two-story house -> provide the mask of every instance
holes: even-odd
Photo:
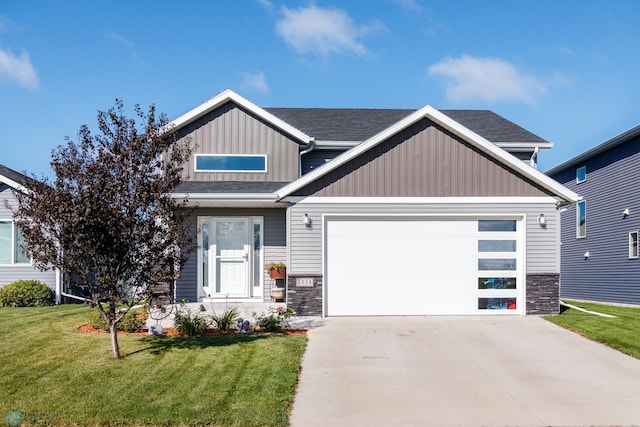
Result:
[[[640,304],[640,258],[638,250],[640,227],[640,202],[637,185],[640,178],[640,125],[622,133],[599,145],[549,170],[547,174],[583,197],[578,203],[561,210],[561,297],[582,300],[630,304]]]
[[[550,143],[490,111],[437,110],[429,106],[413,110],[261,108],[228,89],[171,122],[181,138],[189,138],[196,149],[184,172],[184,182],[173,195],[198,205],[191,224],[200,246],[191,256],[175,286],[176,299],[194,302],[215,301],[270,301],[275,282],[262,267],[268,261],[286,261],[286,302],[300,315],[405,315],[509,313],[556,313],[559,309],[559,248],[558,207],[578,201],[578,195],[535,169],[537,150],[551,147]]]

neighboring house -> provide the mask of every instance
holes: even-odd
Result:
[[[180,138],[190,138],[197,150],[183,171],[185,180],[173,195],[178,198],[186,197],[198,207],[191,223],[200,248],[192,254],[175,286],[176,300],[271,301],[270,289],[277,284],[263,270],[263,263],[282,260],[287,262],[286,301],[300,315],[407,315],[504,313],[519,314],[558,313],[559,257],[558,206],[576,202],[579,196],[533,168],[539,148],[551,148],[551,144],[490,111],[451,110],[439,111],[429,106],[414,110],[261,108],[228,89],[173,121]]]
[[[33,267],[31,259],[21,248],[24,239],[19,229],[14,225],[12,211],[6,207],[5,201],[12,206],[16,206],[17,202],[12,190],[25,191],[23,186],[26,176],[0,164],[0,287],[4,286],[17,280],[26,279],[38,280],[44,283],[53,291],[58,302],[60,297],[60,283],[59,276],[56,270],[41,271]]]
[[[638,183],[640,179],[640,125],[607,141],[548,171],[548,175],[581,195],[583,199],[576,204],[561,210],[561,297],[615,303],[640,304],[640,260],[638,250],[638,243],[640,228],[640,199],[638,195]]]

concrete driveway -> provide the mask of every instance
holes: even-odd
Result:
[[[310,330],[308,348],[303,360],[300,380],[290,420],[293,427],[332,426],[547,426],[640,425],[640,361],[562,329],[538,317],[503,316],[447,317],[379,317],[327,318],[323,326]]]

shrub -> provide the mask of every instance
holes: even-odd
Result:
[[[130,332],[138,332],[144,329],[146,325],[146,316],[144,313],[132,310],[127,313],[116,325],[116,329],[119,331]],[[105,331],[109,331],[108,325],[97,308],[93,308],[90,312],[90,324],[94,327]]]
[[[235,323],[239,316],[239,312],[237,307],[227,307],[221,315],[217,315],[214,311],[211,317],[213,322],[218,330],[222,331],[226,331],[230,330],[232,325]]]
[[[35,280],[19,280],[0,288],[0,306],[11,307],[29,307],[53,305],[53,292],[42,282]]]
[[[183,299],[174,316],[174,324],[178,332],[191,336],[202,334],[206,330],[209,325],[206,319],[186,308],[186,303]]]
[[[279,332],[289,326],[288,319],[295,313],[291,307],[284,308],[280,307],[274,308],[269,306],[269,314],[262,313],[261,316],[254,312],[252,315],[256,320],[256,324],[261,329],[268,332]]]

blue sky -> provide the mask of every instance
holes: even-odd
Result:
[[[241,0],[235,1],[54,1],[3,0],[0,4],[0,163],[19,171],[50,175],[50,153],[67,135],[74,139],[82,123],[95,129],[96,110],[107,110],[120,97],[128,107],[154,104],[172,120],[229,87],[261,107],[419,108],[428,104],[440,109],[490,109],[555,144],[554,149],[540,153],[540,170],[550,168],[640,123],[640,0],[435,1],[418,0],[314,1]]]

